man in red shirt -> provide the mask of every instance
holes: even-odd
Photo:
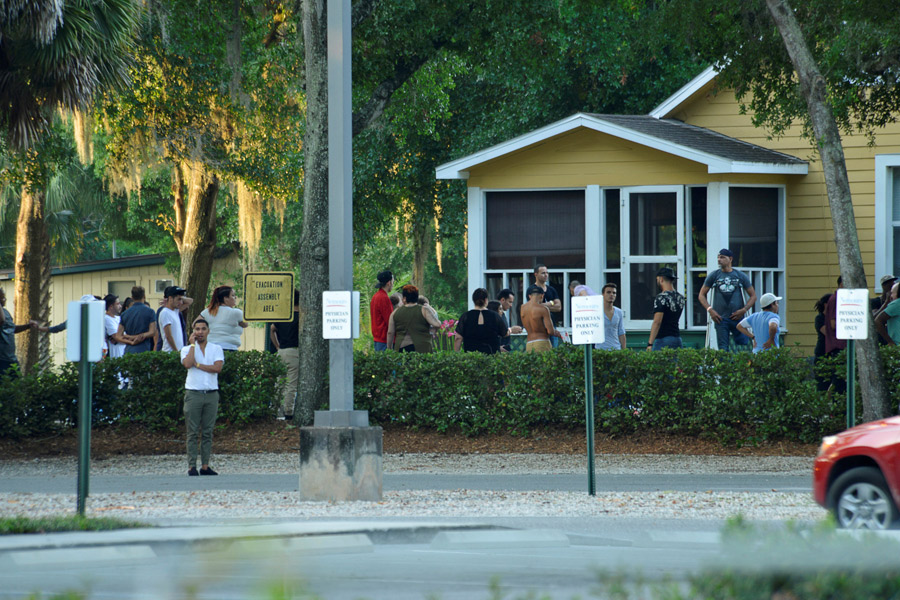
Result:
[[[385,270],[377,275],[376,291],[370,302],[370,319],[375,351],[382,351],[387,349],[386,340],[389,321],[393,308],[389,295],[393,287],[394,279],[391,271]]]

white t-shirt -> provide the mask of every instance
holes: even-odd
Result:
[[[208,341],[212,342],[227,350],[236,350],[240,345],[243,328],[238,324],[244,320],[242,310],[226,306],[220,305],[215,316],[209,313],[209,309],[205,309],[201,312],[201,316],[208,321],[209,325]]]
[[[122,343],[117,343],[112,340],[112,336],[117,333],[120,321],[120,316],[111,316],[108,314],[104,315],[105,332],[106,334],[105,339],[108,340],[108,356],[111,358],[117,358],[124,355],[126,344]]]
[[[205,372],[195,367],[188,368],[185,384],[185,389],[190,390],[194,390],[205,391],[218,389],[218,374]],[[207,341],[205,354],[198,345],[194,344],[194,359],[198,364],[211,365],[218,361],[224,361],[224,353],[222,348],[216,344]],[[192,345],[186,345],[179,350],[182,362],[188,354]]]
[[[181,350],[184,344],[184,336],[179,311],[168,308],[164,308],[160,311],[159,318],[159,333],[162,339],[162,351],[169,352]],[[165,329],[166,325],[170,325],[170,333],[176,347],[171,346],[165,333]]]

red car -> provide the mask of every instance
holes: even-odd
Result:
[[[838,526],[846,528],[873,529],[886,529],[892,527],[900,515],[897,508],[900,500],[900,416],[863,424],[837,434],[824,438],[815,461],[813,491],[816,502],[834,513]]]

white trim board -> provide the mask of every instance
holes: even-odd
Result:
[[[714,66],[710,66],[697,76],[665,100],[649,113],[649,116],[659,119],[664,118],[676,109],[683,103],[709,83],[719,74]]]

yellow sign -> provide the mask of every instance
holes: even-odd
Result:
[[[293,320],[294,275],[290,272],[257,272],[255,273],[246,273],[244,277],[244,318],[248,321],[289,322]]]

